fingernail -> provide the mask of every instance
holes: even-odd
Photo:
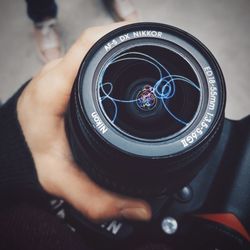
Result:
[[[144,208],[126,208],[122,210],[121,209],[121,214],[124,218],[131,219],[145,220],[149,220],[151,218],[151,214]]]

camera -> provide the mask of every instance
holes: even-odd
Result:
[[[90,245],[98,249],[133,249],[132,246],[148,243],[155,244],[161,243],[171,246],[175,249],[218,249],[222,250],[237,249],[249,249],[250,235],[250,116],[238,122],[225,119],[224,114],[226,98],[225,84],[222,72],[216,60],[209,50],[198,40],[186,32],[171,26],[155,23],[138,23],[125,26],[115,30],[104,36],[93,46],[84,59],[81,65],[73,87],[66,119],[66,131],[74,158],[80,167],[99,185],[108,190],[121,194],[144,199],[151,205],[153,217],[151,222],[140,222],[121,220],[114,220],[99,224],[92,223],[69,205],[63,203],[55,206],[55,211],[63,211],[63,216],[72,229],[86,235]]]

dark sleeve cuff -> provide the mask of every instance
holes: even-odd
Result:
[[[17,105],[17,101],[19,97],[26,85],[26,84],[20,88],[15,95],[10,98],[0,109],[0,195],[7,195],[24,193],[28,190],[37,191],[43,191],[38,181],[33,159],[30,151],[27,145],[19,123],[17,117],[17,113],[16,109]]]

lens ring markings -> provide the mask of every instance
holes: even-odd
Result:
[[[114,147],[130,154],[145,157],[171,157],[191,150],[199,145],[214,131],[214,127],[218,122],[218,117],[222,116],[225,104],[225,91],[223,75],[215,59],[205,46],[192,36],[174,27],[152,23],[144,23],[142,24],[136,24],[123,27],[112,32],[100,40],[89,53],[80,70],[79,81],[85,84],[79,84],[80,104],[83,113],[86,117],[90,125],[101,139],[107,142]],[[102,61],[111,51],[114,55],[118,51],[119,45],[124,52],[128,49],[128,43],[131,48],[142,44],[169,47],[181,54],[190,64],[197,74],[200,87],[201,102],[199,106],[199,110],[188,128],[182,133],[166,140],[160,140],[153,143],[148,148],[148,141],[135,139],[131,141],[131,136],[121,134],[118,129],[115,129],[105,116],[100,108],[98,96],[98,73],[103,65]],[[145,34],[145,32],[138,32],[144,29],[156,30],[157,37],[144,37],[138,37],[136,33]],[[105,125],[104,129],[100,130],[93,118],[92,113],[97,113],[101,122]],[[131,40],[123,41],[119,38],[127,33]],[[190,138],[197,127],[199,132],[191,142]],[[216,100],[211,100],[212,91],[217,93]],[[209,110],[209,102],[213,105],[213,111]],[[209,68],[213,75],[209,74],[205,72]],[[214,78],[213,86],[210,84],[212,76]],[[209,112],[214,116],[207,117]]]

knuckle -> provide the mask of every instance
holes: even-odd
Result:
[[[86,39],[86,38],[91,36],[93,33],[94,28],[92,26],[91,28],[87,28],[83,31],[82,36],[83,37]]]
[[[55,67],[62,59],[62,57],[55,59],[45,64],[41,70],[41,73],[45,73]]]
[[[51,62],[46,63],[41,70],[40,73],[44,73],[48,71],[52,66],[54,63],[54,61],[49,61]]]
[[[91,32],[90,28],[87,28],[87,29],[83,31],[81,36],[80,37],[80,42],[86,42],[89,38],[90,36],[91,38]]]
[[[88,46],[88,47],[93,45],[93,44],[96,40],[98,36],[97,37],[98,31],[97,27],[90,27],[92,28],[88,28],[83,31],[82,34],[79,39],[80,40],[80,44],[84,44]]]

